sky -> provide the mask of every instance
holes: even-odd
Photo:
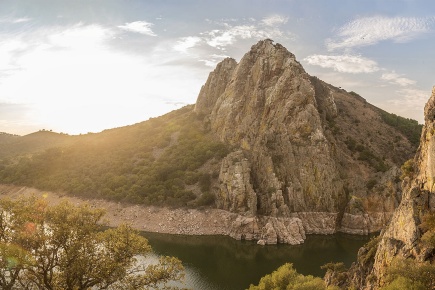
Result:
[[[0,132],[23,135],[44,129],[70,134],[88,133],[137,123],[195,102],[201,87],[217,63],[228,57],[240,60],[258,40],[269,38],[286,47],[304,67],[307,72],[335,86],[358,93],[369,102],[389,112],[423,122],[423,109],[435,83],[435,2],[431,0],[223,0],[49,0],[0,0]]]

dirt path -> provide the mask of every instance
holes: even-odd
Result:
[[[201,235],[229,235],[229,226],[234,219],[235,215],[223,210],[213,209],[202,210],[190,209],[172,209],[150,206],[130,205],[99,199],[86,199],[63,195],[51,192],[42,191],[32,188],[7,185],[0,185],[0,198],[15,198],[34,195],[46,199],[50,205],[55,205],[63,200],[67,200],[76,205],[87,203],[96,208],[102,208],[106,210],[105,220],[109,226],[116,226],[123,223],[127,223],[137,230],[144,231],[174,234]]]

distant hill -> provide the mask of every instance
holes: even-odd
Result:
[[[14,135],[5,133],[0,133],[0,159],[3,159],[9,157],[13,158],[18,156],[37,152],[51,147],[58,146],[62,146],[71,143],[75,138],[71,136],[65,134],[61,134],[49,131],[43,130],[23,136]]]
[[[138,124],[80,136],[68,136],[45,131],[19,137],[0,138],[0,180],[4,183],[18,184],[89,197],[98,197],[143,204],[196,207],[211,206],[240,214],[243,218],[234,228],[234,238],[263,239],[268,243],[289,241],[285,237],[295,222],[303,233],[332,233],[338,231],[362,234],[380,230],[388,221],[401,199],[400,178],[400,166],[416,152],[421,126],[417,122],[388,113],[370,104],[355,92],[347,92],[307,74],[294,55],[282,46],[268,39],[255,44],[239,63],[232,59],[224,59],[210,75],[199,93],[197,103]]]

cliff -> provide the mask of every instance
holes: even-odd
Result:
[[[369,104],[360,96],[332,86],[307,74],[302,66],[286,48],[269,40],[264,40],[254,45],[238,64],[232,59],[226,59],[212,72],[199,94],[195,109],[204,119],[204,126],[209,129],[223,142],[231,145],[235,150],[223,159],[219,179],[219,185],[215,191],[217,207],[248,217],[262,217],[266,222],[259,222],[253,227],[237,229],[240,238],[262,236],[271,243],[280,241],[282,235],[289,235],[286,224],[295,223],[302,225],[297,232],[330,234],[338,231],[357,234],[365,234],[378,231],[388,222],[401,197],[401,192],[398,178],[400,165],[415,153],[415,146],[399,131],[384,122],[382,117],[383,111]]]
[[[431,96],[424,109],[425,117],[425,124],[421,136],[420,145],[416,154],[413,160],[414,165],[409,175],[404,180],[402,184],[404,193],[401,203],[394,213],[390,222],[380,235],[378,244],[376,246],[376,251],[371,260],[363,262],[361,258],[365,254],[366,250],[362,249],[359,254],[358,263],[353,265],[349,272],[352,278],[352,283],[359,289],[377,289],[385,284],[387,272],[391,266],[393,259],[398,258],[406,258],[419,262],[430,261],[434,255],[434,249],[430,247],[425,246],[421,239],[423,234],[421,227],[423,217],[427,214],[435,211],[434,185],[435,169],[435,86]]]

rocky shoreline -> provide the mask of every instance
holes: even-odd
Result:
[[[32,195],[46,199],[50,205],[54,205],[66,199],[73,204],[78,205],[86,203],[95,208],[103,208],[107,211],[103,219],[107,225],[114,227],[127,222],[136,230],[150,232],[185,235],[226,235],[238,240],[257,240],[260,245],[280,243],[295,244],[303,243],[307,234],[332,234],[338,231],[335,227],[337,214],[329,213],[296,213],[289,217],[251,216],[246,216],[219,209],[177,209],[162,207],[135,205],[131,205],[99,199],[87,199],[51,192],[47,192],[32,188],[7,185],[0,185],[0,198],[15,198]],[[377,226],[371,231],[363,231],[350,228],[342,231],[353,234],[366,234],[377,231]],[[362,219],[370,223],[370,217],[352,217],[360,223]]]

